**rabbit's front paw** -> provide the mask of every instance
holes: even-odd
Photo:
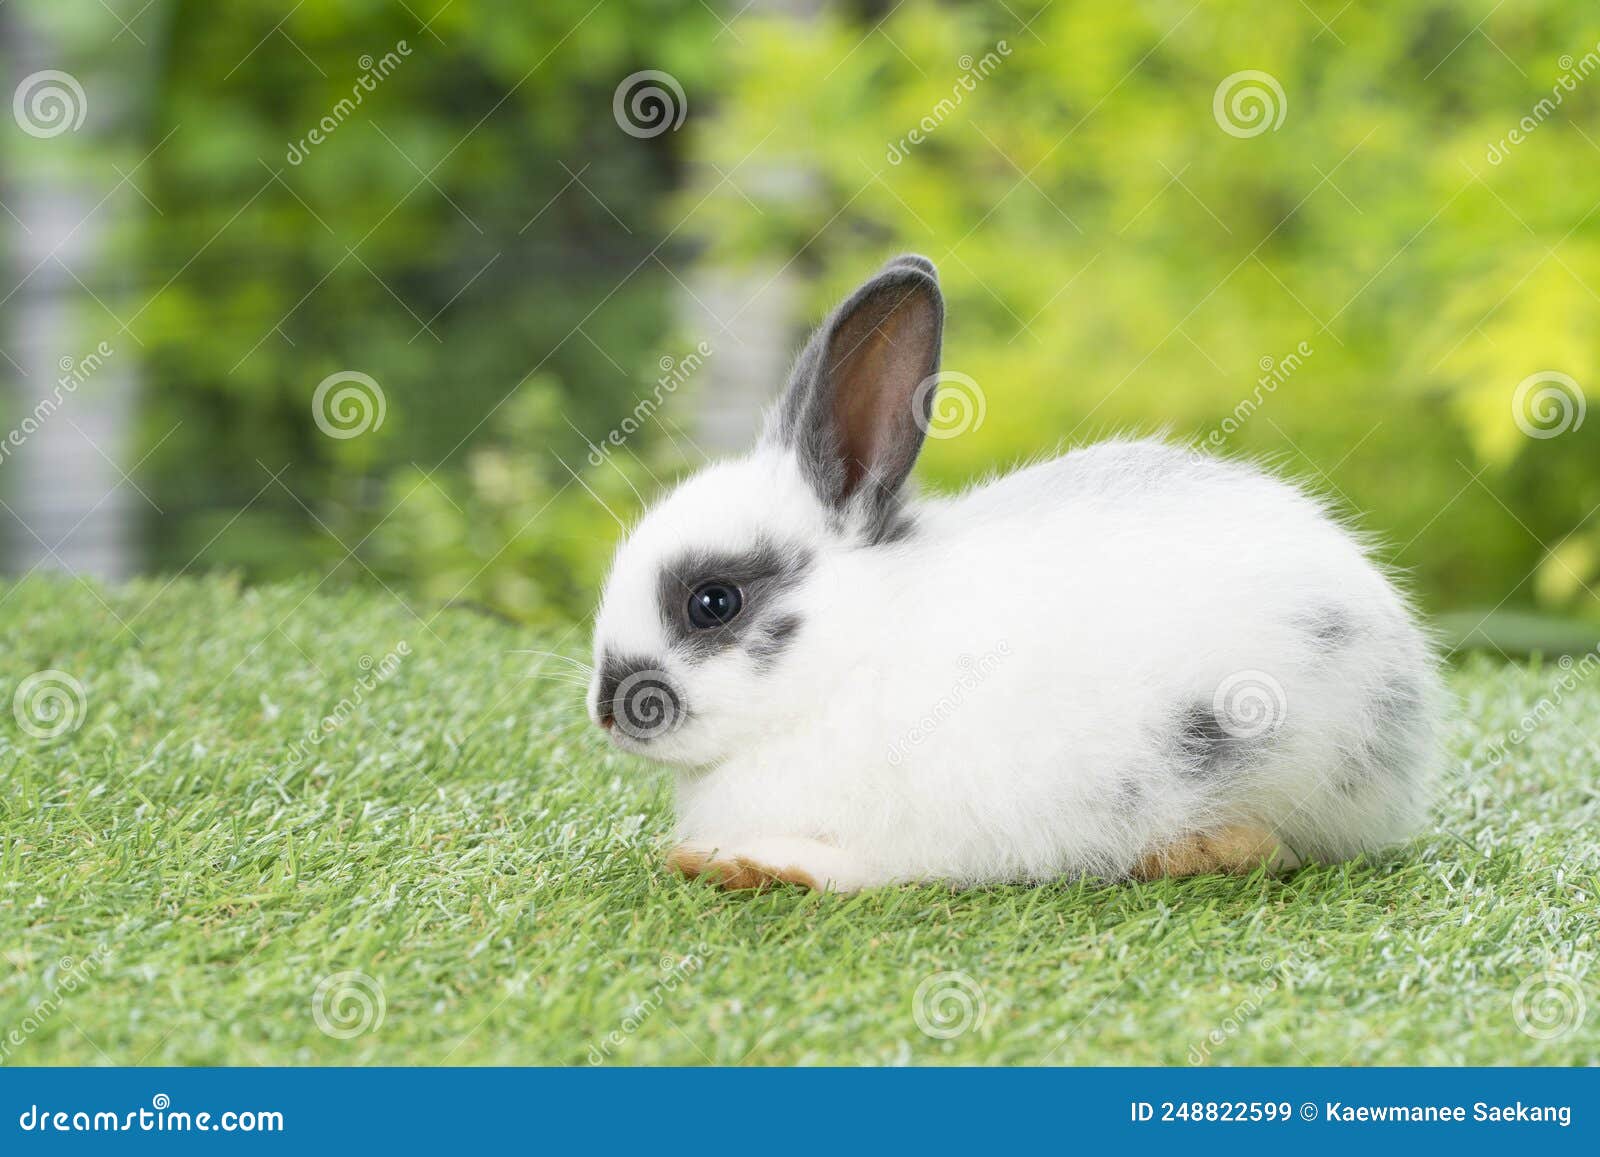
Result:
[[[748,855],[709,849],[694,845],[680,845],[667,855],[668,868],[690,879],[698,879],[727,890],[761,890],[783,882],[815,890],[820,890],[820,885],[810,874],[795,866],[778,866],[762,863]]]
[[[688,878],[701,880],[727,890],[762,890],[784,882],[817,891],[853,892],[870,883],[844,852],[830,845],[804,838],[775,837],[764,839],[738,842],[725,847],[704,841],[688,841],[677,846],[666,856],[668,868]]]

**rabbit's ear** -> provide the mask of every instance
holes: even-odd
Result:
[[[817,330],[799,359],[773,423],[772,436],[794,449],[803,470],[825,505],[841,510],[859,499],[869,517],[881,522],[888,516],[921,448],[931,413],[941,350],[943,302],[931,261],[911,255],[895,258],[859,289]]]
[[[934,263],[923,255],[907,253],[899,255],[889,260],[880,272],[887,272],[902,267],[907,267],[919,270],[926,274],[937,282],[937,272]]]

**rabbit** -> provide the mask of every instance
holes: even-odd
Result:
[[[806,343],[752,453],[705,466],[648,511],[619,545],[596,612],[589,714],[619,748],[676,768],[677,841],[668,866],[732,889],[787,883],[840,892],[933,880],[957,887],[1091,877],[1112,881],[1213,872],[1281,871],[1379,849],[1411,835],[1427,813],[1442,692],[1432,647],[1404,597],[1321,502],[1264,470],[1158,440],[1111,439],[1001,475],[954,496],[916,498],[907,481],[937,410],[944,304],[933,263],[909,255],[893,259],[838,307]]]

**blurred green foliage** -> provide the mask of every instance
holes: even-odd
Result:
[[[407,585],[434,599],[473,597],[530,618],[569,617],[586,611],[616,530],[561,463],[585,470],[582,430],[603,431],[653,377],[673,327],[672,277],[650,256],[662,239],[655,222],[681,167],[673,138],[636,139],[612,119],[612,90],[626,74],[662,66],[698,89],[707,82],[713,15],[694,0],[595,6],[592,0],[451,4],[315,4],[293,9],[265,0],[220,5],[178,0],[165,18],[144,188],[159,211],[143,218],[130,256],[155,289],[135,328],[145,342],[147,471],[164,515],[148,515],[152,567],[232,567],[262,579],[313,570]],[[330,439],[313,423],[312,393],[325,376],[350,369],[372,376],[384,392],[384,421],[356,438]],[[609,468],[591,486],[621,502],[632,493]]]
[[[774,264],[801,253],[820,309],[891,251],[919,249],[939,262],[950,306],[945,367],[974,377],[987,404],[981,428],[929,446],[921,470],[936,485],[958,484],[1005,462],[1113,431],[1136,428],[1217,441],[1226,453],[1267,457],[1328,493],[1388,545],[1379,553],[1409,571],[1429,608],[1530,604],[1596,615],[1600,563],[1600,419],[1539,440],[1522,434],[1512,416],[1517,384],[1542,370],[1566,373],[1600,402],[1600,73],[1574,78],[1600,49],[1600,9],[1576,2],[1530,3],[1484,11],[1439,0],[1194,5],[1188,0],[1111,5],[1024,0],[1003,6],[910,0],[887,11],[738,24],[744,43],[717,114],[692,124],[697,153],[726,171],[758,145],[762,163],[805,175],[769,192],[700,183],[683,194],[717,262]],[[1213,109],[1220,82],[1242,69],[1266,72],[1282,87],[1282,124],[1248,137],[1224,132]],[[1567,75],[1559,106],[1496,162],[1488,154]]]
[[[136,45],[94,11],[58,21],[128,96],[113,139],[99,138],[151,203],[120,239],[114,303],[142,344],[142,482],[166,513],[146,515],[151,568],[228,568],[262,579],[303,572],[481,601],[530,619],[567,620],[586,611],[617,532],[648,494],[690,463],[653,423],[599,469],[585,455],[649,389],[660,357],[711,336],[684,327],[684,280],[695,263],[764,283],[780,268],[803,286],[793,336],[890,253],[913,248],[938,260],[950,303],[946,367],[977,382],[983,422],[963,436],[930,442],[920,475],[950,488],[1007,463],[1115,431],[1164,429],[1232,454],[1265,457],[1324,491],[1376,535],[1432,611],[1522,607],[1600,618],[1600,417],[1550,437],[1528,437],[1513,418],[1516,388],[1533,374],[1559,372],[1600,398],[1600,10],[1576,0],[1543,0],[1481,12],[1444,0],[1319,0],[1193,5],[1192,0],[849,3],[775,10],[687,0],[304,4],[157,0]],[[670,72],[689,96],[684,128],[644,140],[620,130],[611,103],[621,78],[646,68]],[[312,420],[312,392],[339,370],[371,374],[387,399],[384,424],[355,439],[328,438]],[[1223,80],[1246,69],[1269,75],[1277,127],[1224,131],[1252,108],[1216,104]],[[395,62],[352,109],[340,106],[389,53]],[[686,389],[674,417],[687,425],[696,400]]]

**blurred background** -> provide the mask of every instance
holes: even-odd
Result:
[[[1600,416],[1584,418],[1600,378],[1600,12],[1592,3],[1431,0],[809,2],[805,0],[98,0],[0,3],[0,392],[0,565],[10,574],[59,569],[91,581],[203,571],[370,586],[420,601],[471,600],[537,624],[586,615],[620,525],[674,476],[746,443],[808,325],[891,253],[918,250],[937,260],[949,300],[947,422],[918,469],[925,486],[949,489],[1001,465],[1117,431],[1155,431],[1279,464],[1359,520],[1453,642],[1511,653],[1592,647],[1600,608]]]

